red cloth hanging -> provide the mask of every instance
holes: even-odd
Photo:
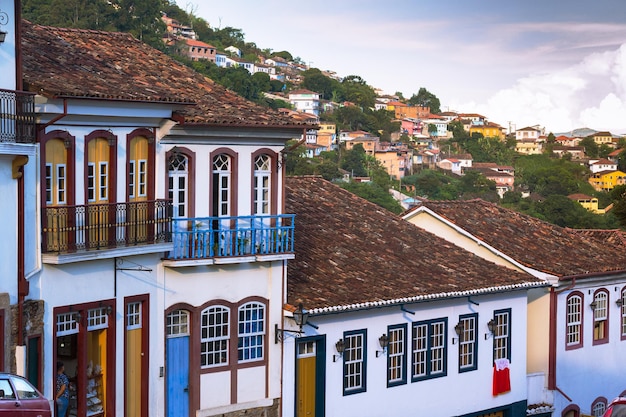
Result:
[[[492,391],[494,396],[507,392],[511,390],[510,381],[510,364],[509,360],[505,358],[506,359],[498,359],[494,361],[493,374],[493,387]]]

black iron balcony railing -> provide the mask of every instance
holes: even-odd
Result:
[[[34,100],[35,95],[31,93],[0,89],[0,143],[21,143],[34,144],[36,139],[36,124]]]
[[[168,259],[176,260],[203,259],[218,257],[237,257],[257,255],[271,255],[293,253],[294,249],[294,214],[283,215],[220,217],[185,218],[174,219],[172,232],[174,248],[168,255]]]
[[[42,252],[47,253],[69,253],[86,250],[93,250],[117,248],[143,244],[149,244],[171,242],[172,202],[165,200],[146,201],[106,204],[95,204],[72,206],[60,206],[43,208],[43,244]]]

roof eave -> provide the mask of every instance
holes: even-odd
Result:
[[[521,283],[494,287],[490,287],[471,290],[442,293],[429,294],[388,300],[382,300],[351,304],[349,305],[338,305],[320,308],[314,308],[308,311],[310,316],[319,316],[378,308],[398,306],[411,303],[447,300],[447,299],[464,298],[479,295],[493,294],[537,288],[550,287],[550,283],[543,281],[537,281],[533,282],[530,281]]]

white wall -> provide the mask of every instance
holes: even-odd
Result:
[[[0,75],[0,89],[16,90],[16,73],[15,50],[15,41],[16,25],[14,3],[12,0],[8,0],[1,3],[0,13],[4,14],[0,18],[4,24],[0,25],[0,30],[7,33],[6,38],[4,43],[0,44]]]
[[[333,410],[342,410],[341,414],[346,417],[357,416],[380,417],[392,415],[422,415],[446,417],[474,412],[515,403],[526,399],[527,388],[525,335],[526,331],[526,291],[521,291],[514,294],[471,297],[478,305],[468,302],[466,298],[444,301],[405,305],[406,309],[417,313],[413,315],[402,312],[399,306],[358,312],[313,317],[309,320],[319,326],[319,331],[305,325],[306,335],[326,334],[326,413],[331,416]],[[412,322],[432,319],[448,317],[447,356],[447,376],[415,382],[411,382],[409,373],[407,384],[387,388],[386,381],[387,355],[376,358],[375,352],[380,349],[378,338],[387,331],[387,325],[407,323],[409,336]],[[493,339],[483,337],[488,332],[486,323],[493,317],[493,310],[512,307],[512,325],[511,392],[496,397],[492,396],[493,358]],[[343,396],[342,360],[333,363],[333,354],[337,354],[334,344],[343,337],[343,331],[367,329],[367,392]],[[458,373],[458,345],[451,343],[456,336],[454,329],[459,315],[478,312],[478,370]],[[294,409],[294,387],[295,339],[290,337],[284,342],[284,377],[283,416],[292,417]]]

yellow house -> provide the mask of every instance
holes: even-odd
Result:
[[[476,133],[481,133],[485,138],[490,137],[496,137],[501,140],[504,140],[505,136],[500,125],[490,122],[488,122],[483,125],[476,125],[472,124],[469,128],[469,134]]]
[[[515,151],[521,154],[529,155],[536,154],[541,154],[542,150],[541,144],[533,139],[529,139],[525,140],[517,140]]]
[[[583,194],[577,193],[579,194],[573,194],[568,196],[569,199],[576,201],[586,209],[596,214],[604,214],[606,209],[599,209],[598,204],[598,198],[594,197]]]
[[[622,185],[626,184],[626,173],[618,170],[613,171],[602,171],[595,173],[589,178],[589,182],[593,187],[597,191],[611,191],[615,186]]]
[[[319,125],[319,129],[317,135],[317,144],[323,146],[328,150],[332,149],[332,145],[336,144],[336,126],[334,123],[330,123],[320,122]]]
[[[596,144],[600,145],[604,144],[613,146],[613,135],[609,132],[597,132],[593,135],[593,139]]]
[[[363,147],[367,155],[373,156],[376,150],[380,138],[373,136],[362,136],[357,138],[350,140],[345,141],[346,150],[352,150],[356,144],[361,144]]]

